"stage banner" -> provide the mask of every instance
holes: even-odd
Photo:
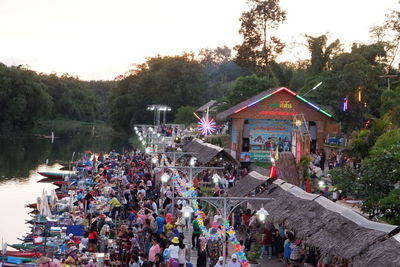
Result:
[[[280,151],[290,151],[291,145],[292,121],[290,120],[271,120],[249,119],[250,138],[250,142],[251,150],[262,150],[266,151],[275,150],[277,145],[279,150]]]
[[[241,152],[240,157],[240,161],[243,162],[270,162],[271,157],[269,151],[264,151],[256,152],[252,151],[254,152]]]

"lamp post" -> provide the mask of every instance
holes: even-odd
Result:
[[[165,125],[166,121],[166,112],[172,110],[171,108],[165,105],[153,104],[154,105],[149,105],[147,108],[147,110],[152,111],[154,111],[153,119],[154,121],[154,126],[159,126],[161,123],[161,112],[164,111],[163,118],[163,122]]]

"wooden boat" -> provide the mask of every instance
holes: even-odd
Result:
[[[41,256],[41,253],[39,252],[35,252],[17,251],[6,251],[5,256],[19,257],[22,258],[30,258],[37,257],[37,258]]]
[[[54,245],[55,244],[51,244],[43,245],[45,244],[39,245],[35,245],[31,243],[29,244],[9,244],[7,245],[15,249],[28,252],[33,252],[45,247],[48,249],[53,248],[57,248],[58,250],[58,246]]]
[[[25,207],[32,208],[33,209],[37,209],[37,203],[33,203],[25,205]]]
[[[67,181],[54,181],[56,182],[51,182],[55,185],[60,186],[65,185],[69,185],[69,182]]]
[[[56,178],[44,178],[40,180],[39,179],[38,183],[52,183],[56,181],[63,181],[63,180],[61,177],[60,179]]]
[[[70,177],[76,174],[75,172],[64,173],[52,172],[37,172],[41,175],[48,178],[58,179],[62,179],[66,177]]]

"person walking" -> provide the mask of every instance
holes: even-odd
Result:
[[[197,262],[196,266],[199,267],[207,267],[207,253],[206,249],[207,245],[207,241],[205,237],[199,237],[199,244],[197,258]]]
[[[192,221],[193,230],[192,235],[192,247],[193,249],[197,249],[199,244],[198,245],[200,235],[201,233],[201,229],[199,225],[197,220],[196,219]]]
[[[176,262],[179,262],[179,251],[180,249],[179,244],[180,242],[178,237],[174,237],[171,241],[172,244],[170,245],[168,249],[169,253],[169,258],[173,258]]]

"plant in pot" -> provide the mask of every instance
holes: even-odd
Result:
[[[249,262],[249,266],[252,267],[258,267],[260,266],[259,261],[258,261],[261,255],[261,244],[257,243],[254,243],[254,244],[252,247],[251,251],[247,252],[247,256],[246,254],[247,259]]]

